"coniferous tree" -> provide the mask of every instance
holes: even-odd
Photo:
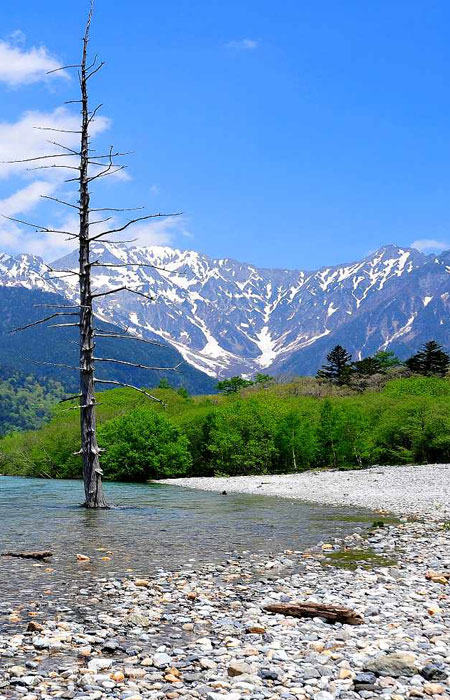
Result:
[[[373,357],[379,362],[383,371],[390,369],[394,367],[398,367],[402,365],[402,361],[397,357],[393,351],[378,351]]]
[[[376,374],[381,373],[384,371],[382,364],[379,360],[376,355],[374,356],[370,356],[358,361],[354,362],[352,367],[357,374],[363,376],[372,376]]]
[[[346,384],[349,380],[352,371],[351,362],[351,354],[340,345],[336,345],[327,356],[327,364],[324,364],[317,374],[317,377],[321,379],[325,379],[333,383],[340,385]]]
[[[450,362],[450,355],[444,351],[442,347],[436,341],[432,340],[424,344],[418,352],[407,360],[405,364],[411,371],[428,376],[432,375],[445,376],[449,368]]]

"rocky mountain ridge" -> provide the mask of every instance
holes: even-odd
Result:
[[[415,249],[388,245],[358,261],[312,271],[265,269],[228,259],[214,259],[196,252],[162,246],[138,247],[107,243],[94,246],[92,257],[106,267],[95,267],[95,288],[100,292],[124,285],[154,296],[154,302],[126,291],[99,298],[96,312],[101,319],[132,329],[144,337],[161,338],[180,352],[187,362],[211,376],[250,375],[259,371],[309,373],[317,369],[328,349],[338,342],[345,344],[356,359],[380,349],[391,348],[404,355],[415,350],[418,343],[433,336],[449,346],[450,253],[427,255]],[[30,255],[9,256],[0,253],[0,285],[23,287],[61,294],[68,299],[76,299],[76,277],[63,272],[51,273],[40,258]],[[52,269],[64,270],[76,269],[77,257],[75,252],[51,264]]]

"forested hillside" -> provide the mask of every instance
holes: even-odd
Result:
[[[125,389],[105,391],[98,409],[100,444],[107,449],[102,459],[106,478],[139,481],[177,475],[256,474],[291,472],[314,468],[358,468],[373,464],[448,462],[450,458],[450,381],[446,378],[415,376],[389,380],[381,390],[357,392],[348,387],[328,384],[314,378],[299,378],[290,383],[253,386],[226,395],[189,397],[184,390],[157,389],[156,393],[168,406],[163,408],[148,401],[145,397]],[[81,463],[73,454],[79,447],[78,413],[58,407],[54,419],[38,431],[14,434],[0,441],[0,470],[5,473],[39,476],[80,477]]]
[[[77,372],[63,365],[76,366],[78,362],[77,328],[50,328],[51,323],[60,322],[61,318],[49,319],[48,325],[39,325],[17,333],[11,333],[12,329],[24,326],[44,316],[49,316],[59,309],[43,308],[47,305],[66,304],[66,300],[56,294],[18,287],[0,287],[0,304],[2,311],[0,318],[0,366],[11,372],[32,372],[36,377],[57,380],[71,393],[76,392],[80,381]],[[122,382],[151,387],[157,386],[161,378],[167,377],[173,386],[183,386],[192,393],[214,392],[215,380],[184,362],[179,353],[171,346],[145,344],[133,339],[101,338],[96,345],[100,355],[156,367],[173,367],[180,364],[178,371],[152,371],[111,363],[99,363],[97,375],[101,378],[111,378]],[[97,325],[109,333],[123,333],[122,329],[98,320]]]
[[[0,367],[0,437],[14,430],[27,430],[39,428],[43,423],[51,417],[52,410],[56,402],[67,393],[61,383],[52,379],[36,378],[34,375],[20,372],[11,372]]]

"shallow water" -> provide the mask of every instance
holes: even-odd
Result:
[[[108,483],[106,489],[108,500],[119,507],[104,511],[88,511],[78,506],[82,499],[82,482],[8,477],[0,477],[0,552],[50,549],[55,555],[43,565],[33,561],[0,557],[0,589],[2,594],[1,607],[5,614],[7,607],[28,606],[32,600],[53,601],[62,606],[84,585],[91,585],[95,577],[125,576],[132,570],[135,575],[147,576],[159,569],[195,568],[197,564],[215,562],[226,558],[234,551],[260,551],[267,554],[288,549],[303,549],[319,541],[354,532],[358,525],[367,526],[369,511],[347,507],[337,508],[269,497],[234,494],[227,495],[193,490],[162,484],[140,484]],[[92,557],[89,562],[83,563],[76,561],[77,552]]]

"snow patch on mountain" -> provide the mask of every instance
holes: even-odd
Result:
[[[93,268],[95,292],[100,293],[126,286],[153,298],[154,302],[126,290],[98,298],[96,308],[98,317],[140,333],[145,338],[159,338],[173,345],[189,363],[212,376],[227,376],[237,373],[252,374],[263,369],[276,369],[292,356],[324,338],[337,332],[356,318],[368,324],[363,337],[373,337],[373,328],[363,319],[385,299],[395,302],[399,285],[414,279],[415,274],[432,266],[436,274],[447,273],[447,262],[412,249],[386,246],[359,261],[313,271],[266,269],[228,259],[214,259],[194,251],[185,251],[163,246],[128,246],[124,244],[100,243],[93,246],[92,256],[99,264]],[[78,260],[75,252],[52,264],[52,268],[62,270],[59,274],[51,273],[41,259],[31,255],[0,255],[0,285],[21,286],[59,293],[72,300],[77,300],[77,277],[66,272],[77,268]],[[416,298],[409,298],[381,327],[379,346],[386,347],[413,332],[421,310],[433,304],[437,292],[424,282]],[[364,350],[361,345],[353,349],[359,357]]]

